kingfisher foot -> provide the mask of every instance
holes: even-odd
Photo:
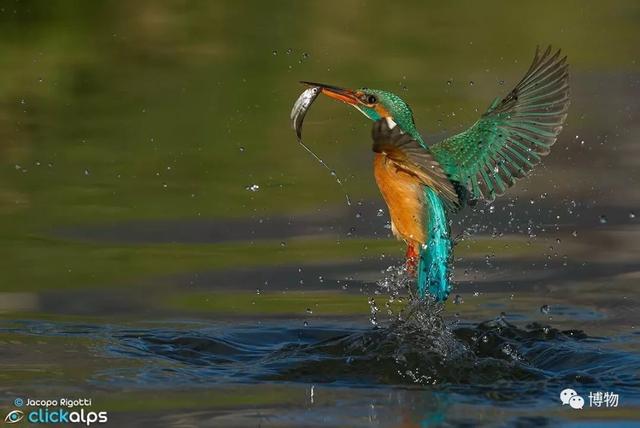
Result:
[[[412,277],[416,275],[417,268],[418,262],[418,253],[413,245],[409,245],[407,249],[405,266],[408,273]]]

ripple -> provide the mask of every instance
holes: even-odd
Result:
[[[138,366],[102,370],[93,377],[93,383],[150,388],[163,388],[184,385],[209,385],[223,383],[297,382],[356,387],[388,386],[436,389],[460,393],[474,402],[481,398],[491,401],[531,400],[541,397],[556,397],[556,389],[575,384],[621,392],[627,399],[640,397],[639,356],[622,351],[601,348],[612,339],[592,337],[579,330],[559,330],[547,325],[531,323],[520,328],[501,317],[477,324],[445,322],[439,315],[431,318],[427,329],[422,321],[407,320],[376,328],[329,325],[303,328],[288,325],[238,326],[223,328],[204,327],[198,330],[152,329],[113,331],[110,342],[104,348],[105,354],[140,361]]]

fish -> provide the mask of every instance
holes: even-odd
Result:
[[[298,143],[317,161],[326,169],[328,170],[342,190],[345,197],[347,206],[351,206],[351,199],[344,187],[343,182],[333,169],[326,164],[314,151],[303,142],[302,137],[302,127],[304,119],[310,107],[321,92],[321,88],[317,86],[313,86],[302,92],[294,104],[290,115],[292,126],[296,133]]]
[[[301,93],[299,97],[294,104],[291,114],[292,127],[295,131],[299,142],[302,142],[302,127],[304,119],[310,107],[320,93],[321,89],[320,87],[310,87]]]

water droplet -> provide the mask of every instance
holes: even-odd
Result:
[[[286,51],[287,56],[288,55],[291,55],[293,53],[293,49],[292,48],[288,48]]]
[[[280,246],[284,248],[285,246],[286,248],[286,243],[285,241],[281,241],[280,244]]]
[[[512,356],[513,352],[514,352],[512,348],[509,344],[505,344],[502,349],[502,352],[508,356]]]
[[[277,50],[273,50],[272,53],[272,55],[276,56],[278,53],[278,51]]]
[[[505,81],[504,83],[504,80],[499,80],[498,84],[501,86],[504,85]]]
[[[91,175],[90,174],[90,171],[87,169],[84,170],[84,175],[87,176]]]
[[[606,224],[608,221],[608,219],[604,214],[599,217],[599,223],[602,224]]]
[[[313,314],[313,312],[311,308],[307,308],[306,311],[307,314]]]
[[[384,210],[382,209],[378,209],[377,214],[376,213],[377,217],[382,217],[384,214]]]
[[[304,59],[308,59],[310,56],[310,54],[306,52],[303,52],[302,57]]]
[[[636,218],[636,214],[634,212],[630,212],[629,214],[629,218],[631,219],[635,219]]]
[[[370,321],[373,326],[377,327],[378,325],[377,318],[377,314],[379,310],[379,309],[376,304],[374,299],[371,297],[369,297],[368,301],[370,308],[371,315],[370,317]]]
[[[359,219],[360,218],[362,218],[362,214],[359,212],[358,211],[355,215],[355,217]]]
[[[308,321],[305,320],[303,323],[304,327],[308,327],[309,325]]]
[[[541,311],[540,312],[544,314],[548,314],[550,311],[550,306],[546,304],[542,305],[539,310]]]
[[[574,230],[572,233],[573,238],[574,237],[577,237],[578,235],[577,231]]]
[[[245,148],[241,146],[240,148],[239,146],[239,151],[242,152],[246,151],[245,150]]]
[[[447,80],[447,85],[450,86],[451,86],[453,82],[451,78],[450,80]]]
[[[345,196],[347,205],[351,207],[351,202],[350,197],[345,190],[343,186],[342,180],[337,176],[336,172],[329,167],[317,154],[302,142],[302,140],[298,140],[298,142],[303,148],[305,150],[315,159],[326,169],[330,171],[330,174],[334,177],[336,182],[342,189]]]
[[[253,192],[255,192],[259,191],[260,187],[260,186],[256,184],[252,184],[252,185],[247,186],[246,185],[245,190]]]
[[[474,84],[473,80],[472,82],[471,80],[469,83],[470,86],[473,86]]]
[[[460,304],[464,303],[464,302],[463,298],[459,295],[455,295],[453,303],[456,304]]]
[[[261,294],[261,289],[259,288],[256,289],[256,294],[259,295]]]

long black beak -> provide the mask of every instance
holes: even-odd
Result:
[[[356,105],[360,103],[360,101],[356,95],[356,91],[352,90],[338,87],[331,85],[319,83],[305,81],[301,81],[302,84],[313,87],[319,87],[324,95],[329,96],[329,97],[346,103],[352,105]]]

